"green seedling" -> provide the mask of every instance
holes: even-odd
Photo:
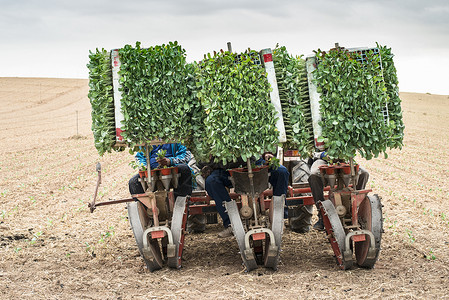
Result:
[[[106,231],[106,232],[101,234],[100,237],[99,243],[103,243],[107,238],[113,237],[115,233],[114,231],[114,227],[112,226],[110,226],[109,229],[111,231]]]
[[[166,150],[164,150],[160,149],[156,154],[157,155],[157,159],[159,160],[165,158],[166,152]]]
[[[430,253],[425,256],[427,258],[425,259],[432,260],[436,260],[436,257],[433,252],[433,251],[432,247],[429,252]]]
[[[30,242],[30,245],[34,245],[42,234],[42,231],[40,231],[38,232],[34,234],[33,233],[33,237]]]
[[[128,165],[135,170],[146,171],[147,169],[145,165],[137,161],[134,160],[130,162],[129,163]]]
[[[412,231],[408,229],[406,229],[406,232],[409,239],[411,243],[414,243],[416,239],[415,238],[413,235]]]

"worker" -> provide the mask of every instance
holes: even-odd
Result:
[[[224,206],[225,202],[232,201],[226,188],[232,188],[232,184],[229,178],[230,175],[227,169],[238,167],[245,163],[241,160],[236,163],[231,163],[224,166],[219,163],[212,163],[204,167],[206,179],[206,190],[208,194],[215,202],[217,210],[223,221],[223,225],[225,229],[218,234],[218,237],[223,238],[232,236],[232,230],[230,220]],[[286,195],[288,186],[289,174],[288,170],[284,166],[280,166],[276,169],[272,168],[269,169],[270,174],[269,181],[273,187],[273,195],[276,196]],[[261,158],[256,163],[256,165],[264,164],[270,160],[274,155],[271,153],[264,153]],[[285,214],[288,210],[284,210],[284,218]]]
[[[173,143],[171,144],[164,144],[156,146],[153,146],[149,154],[150,164],[150,169],[155,169],[159,167],[169,167],[176,166],[180,175],[177,188],[174,191],[174,197],[192,195],[192,174],[188,164],[192,156],[189,150],[183,145],[179,143]],[[129,180],[129,190],[131,194],[141,194],[145,192],[139,180],[139,173]],[[136,160],[140,165],[147,166],[147,161],[144,153],[139,151],[136,155]],[[166,151],[165,157],[158,159],[156,154],[162,150]]]
[[[323,165],[327,165],[330,159],[326,151],[321,152],[314,153],[314,161],[310,169],[310,175],[308,180],[311,190],[316,207],[317,207],[319,220],[315,223],[313,227],[315,230],[322,231],[324,230],[324,223],[319,208],[319,202],[324,200],[324,191],[323,193],[324,185],[320,173],[319,167]],[[361,167],[359,167],[359,176],[358,181],[356,185],[356,190],[364,190],[369,177],[369,173]]]

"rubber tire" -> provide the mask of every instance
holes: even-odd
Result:
[[[190,215],[187,220],[187,232],[192,233],[201,233],[205,232],[207,220],[206,215],[202,214],[198,214],[200,215]]]
[[[288,218],[290,230],[291,230],[297,233],[305,233],[310,232],[313,213],[313,205],[308,205],[306,206],[302,206],[294,207],[295,213],[296,211],[297,216],[291,217]]]

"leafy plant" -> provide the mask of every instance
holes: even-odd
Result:
[[[146,171],[147,169],[147,167],[142,163],[138,161],[136,161],[134,160],[130,162],[129,165],[131,167],[135,170]]]
[[[91,114],[92,118],[92,129],[96,148],[99,154],[101,155],[112,150],[115,143],[115,127],[114,106],[112,80],[112,75],[110,53],[104,49],[100,50],[97,48],[95,52],[89,51],[89,58],[90,60],[87,66],[89,70],[89,90],[88,95],[91,104],[92,110]]]
[[[273,59],[281,104],[285,129],[286,131],[287,141],[283,146],[288,149],[298,149],[301,156],[306,157],[314,150],[314,145],[310,104],[308,87],[307,74],[305,60],[300,57],[294,57],[288,53],[285,46],[277,47],[273,52]]]
[[[381,57],[378,52],[373,51],[359,52],[349,52],[344,49],[337,49],[327,52],[318,50],[316,57],[318,62],[315,74],[318,91],[321,95],[320,105],[322,133],[322,139],[325,143],[330,158],[348,159],[354,157],[358,151],[361,156],[370,159],[386,152],[386,148],[402,143],[402,138],[393,139],[395,132],[401,131],[397,127],[400,123],[393,120],[388,121],[384,116],[385,109],[389,102],[388,89],[383,79],[383,74],[381,66]]]
[[[277,170],[280,166],[280,160],[278,158],[274,157],[273,157],[269,159],[268,164],[272,169]]]
[[[174,140],[182,142],[192,133],[190,117],[194,99],[189,89],[190,80],[193,66],[186,63],[185,50],[176,42],[145,48],[141,48],[141,43],[137,42],[135,47],[128,45],[119,50],[121,65],[119,72],[122,96],[122,110],[124,117],[123,136],[131,148],[137,144],[159,139],[170,141]]]
[[[161,149],[155,154],[157,155],[157,159],[159,160],[165,158],[166,152],[166,150]]]
[[[278,138],[278,132],[275,125],[276,119],[275,109],[270,100],[269,96],[270,88],[264,68],[254,60],[259,56],[257,52],[250,50],[239,55],[223,51],[205,56],[203,61],[196,68],[197,89],[195,93],[201,101],[203,113],[197,112],[200,119],[203,118],[204,132],[196,139],[200,145],[195,152],[201,157],[213,156],[224,164],[241,158],[245,161],[252,156],[257,156],[266,151],[274,151]]]

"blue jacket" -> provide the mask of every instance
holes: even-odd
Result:
[[[150,165],[151,169],[155,169],[159,166],[157,162],[157,152],[160,150],[166,150],[166,157],[170,159],[170,166],[175,166],[179,164],[187,164],[191,160],[192,156],[185,146],[179,143],[174,143],[172,144],[166,144],[155,146],[154,145],[152,150],[149,154],[150,160]],[[138,152],[136,155],[136,160],[141,164],[147,166],[146,156],[144,152]]]

